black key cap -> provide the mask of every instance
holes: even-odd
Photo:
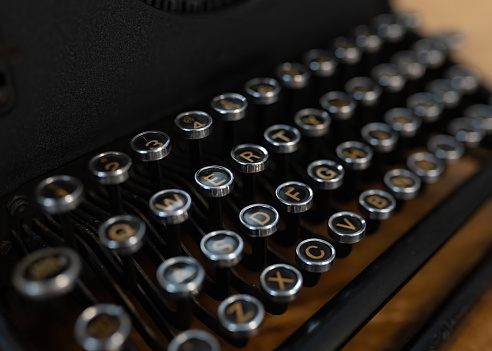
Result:
[[[346,211],[338,212],[329,217],[328,224],[328,233],[332,239],[336,242],[335,246],[337,258],[342,258],[348,256],[352,249],[352,244],[359,242],[365,237],[366,229],[366,221],[360,216],[354,213]]]
[[[243,199],[246,204],[255,203],[256,185],[256,174],[265,170],[269,163],[269,153],[264,147],[253,144],[242,144],[232,148],[230,156],[232,161],[232,165],[234,169],[242,173],[242,177],[243,183],[241,191],[241,199]]]
[[[98,304],[86,308],[78,317],[75,324],[74,331],[75,338],[78,344],[87,351],[112,350],[122,350],[126,348],[131,330],[132,325],[130,317],[126,312],[123,307],[112,304]]]
[[[260,327],[264,318],[264,308],[261,302],[253,296],[247,295],[233,295],[224,300],[219,306],[217,313],[219,321],[224,328],[230,333],[232,337],[239,339],[246,339],[258,333]]]
[[[200,248],[204,257],[215,267],[215,286],[213,290],[213,296],[218,300],[222,300],[228,296],[231,283],[231,277],[230,268],[233,267],[239,263],[243,257],[244,245],[242,238],[237,234],[228,230],[219,230],[217,231],[211,232],[204,236],[200,243]]]
[[[161,160],[168,156],[172,149],[169,136],[165,133],[158,131],[147,131],[139,134],[132,138],[130,145],[132,152],[134,158],[147,164],[151,181],[151,185],[154,192],[161,190],[163,187],[162,179]]]
[[[250,267],[255,270],[260,270],[264,265],[266,261],[267,249],[267,238],[275,233],[278,229],[279,214],[276,209],[271,206],[263,204],[252,204],[242,209],[239,216],[243,232],[251,239],[252,251],[248,261]]]
[[[111,214],[115,215],[123,213],[123,210],[119,185],[129,179],[129,173],[132,163],[131,158],[123,152],[108,151],[95,156],[89,161],[89,168],[93,175],[97,178],[98,182],[106,186],[110,204]]]
[[[303,284],[303,277],[299,270],[292,266],[287,264],[275,264],[265,268],[260,276],[260,283],[262,288],[269,296],[272,301],[279,303],[286,303],[296,299],[300,291]]]
[[[228,195],[232,191],[234,184],[234,177],[231,171],[224,167],[220,166],[207,166],[197,171],[195,175],[195,182],[200,193],[208,198],[209,224],[210,230],[222,229],[222,198]]]
[[[83,199],[83,185],[77,178],[66,175],[57,175],[44,180],[36,187],[35,194],[36,201],[45,212],[52,214],[58,215],[59,219],[62,224],[64,234],[65,244],[73,249],[77,249],[76,240],[72,220],[68,213],[79,206]]]
[[[286,230],[278,235],[279,239],[283,244],[288,246],[294,244],[299,236],[300,232],[300,214],[307,211],[311,208],[313,200],[313,192],[311,188],[305,184],[300,182],[291,181],[282,184],[278,186],[275,193],[278,205],[281,206],[285,213]]]
[[[16,290],[24,296],[33,300],[46,300],[67,294],[74,288],[82,269],[82,262],[78,254],[71,249],[62,247],[52,247],[35,251],[26,256],[16,264],[13,271],[12,278],[12,283]]]
[[[188,139],[191,170],[193,172],[203,166],[203,143],[202,139],[204,139],[212,133],[213,127],[213,121],[209,114],[202,111],[188,111],[180,114],[174,119],[175,128],[178,134],[183,138]]]

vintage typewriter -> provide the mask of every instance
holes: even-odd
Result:
[[[457,42],[456,34],[423,37],[418,33],[418,16],[393,13],[385,0],[248,0],[86,0],[30,3],[6,1],[0,14],[0,184],[1,254],[0,349],[5,350],[334,350],[433,349],[442,343],[487,287],[492,270],[488,249],[490,201],[492,114],[490,95],[474,69],[454,62],[450,54]],[[427,268],[429,260],[438,261],[437,272]],[[397,305],[400,294],[406,294],[406,305]]]

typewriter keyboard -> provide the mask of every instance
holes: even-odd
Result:
[[[492,171],[489,159],[492,136],[492,108],[489,104],[490,93],[482,86],[476,70],[453,62],[450,55],[456,40],[452,34],[423,38],[416,33],[413,16],[388,14],[376,17],[370,24],[358,26],[344,37],[332,38],[315,48],[254,77],[239,87],[228,87],[206,101],[135,132],[22,187],[2,202],[7,210],[6,234],[1,246],[2,265],[7,268],[2,277],[1,323],[14,344],[26,350],[233,350],[241,348],[264,350],[313,349],[327,338],[326,349],[339,349],[375,314],[479,206],[490,195],[486,185]],[[427,246],[430,253],[419,254],[412,245]]]

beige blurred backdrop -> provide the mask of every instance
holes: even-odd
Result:
[[[456,30],[462,32],[465,37],[464,46],[453,55],[456,59],[473,66],[478,69],[482,73],[483,79],[487,87],[492,88],[492,0],[389,0],[395,10],[400,11],[415,11],[421,14],[422,18],[422,33],[426,34],[433,33],[439,30]]]

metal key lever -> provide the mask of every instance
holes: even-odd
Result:
[[[324,350],[338,350],[344,345],[368,322],[439,249],[464,223],[492,193],[492,188],[488,186],[492,175],[492,160],[489,159],[480,172],[453,193],[439,206],[370,265],[325,305],[278,348],[277,351],[294,350],[311,350],[322,345]],[[366,298],[371,295],[371,299]]]

